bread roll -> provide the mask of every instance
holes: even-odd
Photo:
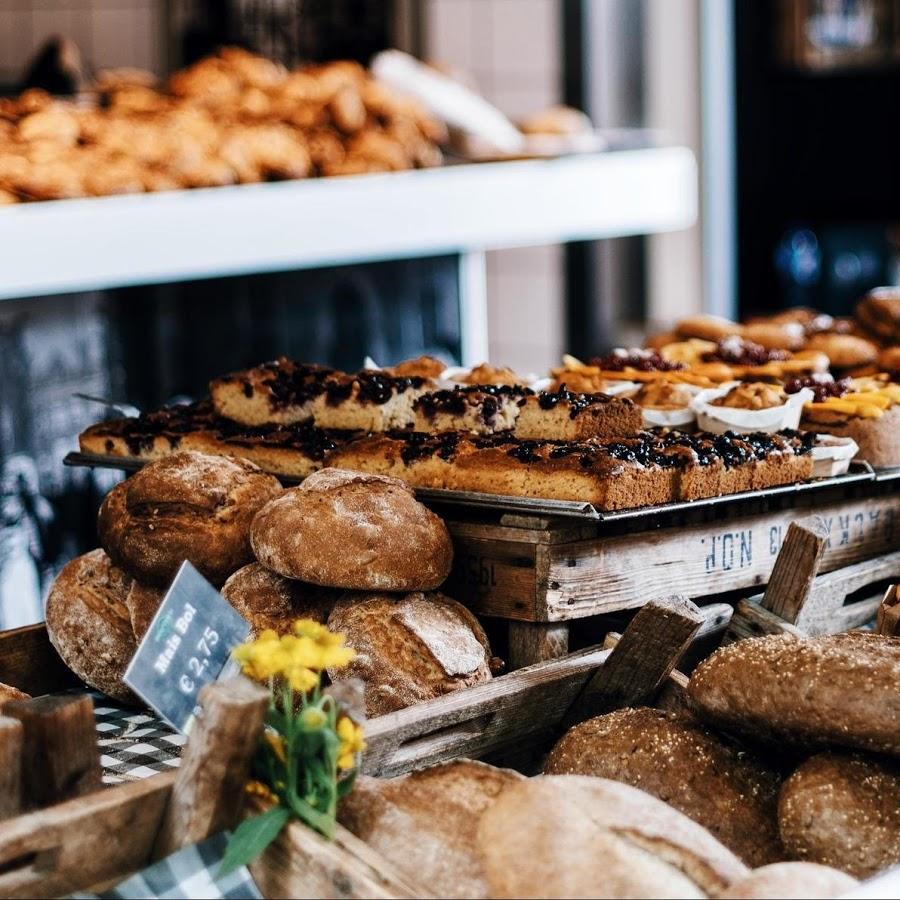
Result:
[[[412,489],[395,478],[328,468],[311,475],[304,483],[264,506],[252,524],[252,544],[258,560],[268,568],[284,576],[324,586],[364,590],[392,591],[433,590],[447,578],[452,560],[452,547],[447,529],[442,520],[415,499]]]
[[[779,805],[779,818],[782,837],[791,855],[799,859],[833,866],[861,879],[885,869],[900,864],[900,765],[892,761],[856,754],[823,753],[806,760],[784,784]]]
[[[126,606],[128,611],[133,633],[137,643],[141,642],[146,634],[153,619],[166,594],[166,589],[149,586],[133,580],[131,586],[126,597]]]
[[[342,801],[339,811],[339,822],[389,861],[414,884],[422,885],[430,896],[445,898],[479,898],[488,896],[476,840],[478,819],[504,790],[525,778],[518,773],[467,760],[459,760],[391,779],[359,777],[350,795]]]
[[[46,625],[49,638],[65,664],[87,684],[119,700],[134,701],[134,696],[120,680],[136,648],[126,601],[132,579],[115,566],[103,550],[97,549],[74,559],[64,567],[51,588],[46,605]]]
[[[746,866],[699,825],[655,798],[630,786],[603,779],[575,776],[540,776],[508,787],[482,815],[478,828],[478,839],[491,898],[695,898],[713,895],[749,873]]]
[[[805,349],[818,351],[826,354],[829,358],[833,367],[842,369],[874,363],[878,356],[878,347],[872,342],[864,338],[846,334],[834,334],[826,333],[814,335],[809,339]]]
[[[364,680],[367,715],[373,718],[466,687],[485,682],[492,676],[489,666],[491,654],[486,635],[478,621],[464,606],[441,594],[414,593],[401,597],[377,594],[342,599],[328,618],[329,629],[346,635],[346,643],[358,652],[357,658],[346,668],[327,671],[333,681],[356,677]]]
[[[689,696],[698,714],[714,725],[763,742],[789,744],[804,748],[816,748],[834,745],[900,755],[900,639],[852,631],[844,634],[804,639],[783,635],[746,639],[719,649],[696,669],[689,683]]]
[[[662,800],[700,824],[752,868],[787,858],[778,835],[777,808],[781,777],[748,754],[725,743],[706,730],[681,719],[675,714],[654,709],[625,709],[585,721],[569,730],[551,751],[544,768],[546,774],[590,775],[630,784]]]
[[[257,635],[265,629],[271,629],[280,634],[289,634],[293,622],[299,619],[311,619],[324,624],[341,592],[289,579],[268,570],[258,563],[253,563],[240,569],[227,580],[221,593],[251,626],[251,635]]]
[[[744,878],[735,882],[718,896],[723,900],[766,900],[778,898],[782,900],[827,900],[841,896],[858,886],[857,880],[844,873],[828,867],[804,862],[781,862],[757,869]]]
[[[30,699],[30,695],[16,688],[0,682],[0,711],[4,703],[14,700],[25,700]]]
[[[220,586],[230,574],[252,559],[249,537],[250,524],[258,509],[282,492],[279,482],[248,461],[194,452],[180,452],[153,462],[112,490],[101,506],[98,522],[101,543],[114,562],[144,584],[167,588],[183,562],[188,559],[213,585]]]
[[[742,330],[742,338],[758,344],[769,350],[784,350],[795,351],[802,348],[806,339],[806,332],[804,326],[799,323],[759,322],[745,325]]]
[[[743,332],[741,325],[726,318],[713,315],[700,315],[680,320],[675,327],[675,331],[680,339],[697,339],[707,341],[716,342],[733,335],[739,335]]]

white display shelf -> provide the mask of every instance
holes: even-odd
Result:
[[[689,227],[697,217],[697,164],[688,148],[669,147],[620,151],[547,160],[455,165],[439,169],[129,196],[25,204],[0,209],[0,299],[350,263],[662,232]]]

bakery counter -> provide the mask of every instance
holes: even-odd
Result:
[[[540,160],[452,165],[433,169],[98,198],[11,205],[0,210],[0,242],[5,250],[0,299],[242,274],[670,231],[691,226],[697,214],[697,171],[693,154],[684,147],[660,147]]]

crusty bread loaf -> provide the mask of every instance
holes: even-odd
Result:
[[[698,667],[689,681],[689,694],[696,711],[710,723],[756,740],[787,743],[807,748],[844,746],[900,756],[900,639],[858,632],[804,639],[783,635],[746,639],[720,649]]]
[[[835,869],[811,863],[791,861],[772,864],[756,869],[743,879],[738,880],[718,895],[721,900],[805,900],[829,900],[843,895],[854,889],[858,884],[857,880],[846,874]]]
[[[301,486],[288,491],[262,508],[252,523],[251,540],[258,561],[281,575],[324,586],[365,590],[403,591],[436,589],[447,577],[452,561],[452,546],[447,528],[442,520],[418,501],[408,486],[397,479],[330,468],[311,475]]]
[[[192,452],[181,452],[153,462],[113,489],[103,502],[97,519],[101,543],[114,562],[134,577],[151,586],[167,587],[184,561],[188,560],[209,580],[218,587],[233,572],[252,559],[249,536],[251,522],[259,508],[282,492],[279,482],[248,461]]]
[[[16,688],[0,682],[0,711],[4,703],[13,700],[25,700],[30,699],[30,695]]]
[[[338,821],[390,862],[414,884],[420,885],[432,896],[442,898],[479,898],[487,896],[487,886],[481,866],[476,839],[478,819],[506,788],[525,779],[518,773],[467,760],[458,760],[391,779],[359,777],[351,794],[341,802]]]
[[[166,589],[143,584],[135,580],[132,582],[125,601],[135,639],[139,644],[143,639],[166,594]]]
[[[507,787],[483,814],[478,825],[478,840],[490,893],[492,898],[548,898],[621,897],[697,898],[712,895],[748,874],[747,867],[702,827],[650,795],[624,784],[586,776],[539,776]]]
[[[486,635],[478,621],[464,606],[440,594],[413,593],[402,597],[385,594],[365,595],[345,598],[336,605],[328,620],[329,629],[345,634],[347,644],[358,652],[357,658],[346,668],[327,672],[333,681],[358,677],[364,681],[366,709],[370,717],[381,715],[489,680],[491,654]]]
[[[777,806],[781,777],[752,756],[724,742],[708,731],[661,709],[624,709],[583,722],[568,731],[551,751],[544,768],[546,774],[592,775],[630,784],[666,802],[700,824],[752,868],[787,858],[778,835]]]
[[[46,605],[46,625],[49,638],[65,664],[87,684],[117,699],[134,702],[134,696],[120,680],[136,648],[126,601],[132,579],[115,566],[103,550],[97,549],[74,559],[64,567],[51,588]]]
[[[251,626],[251,635],[257,635],[265,629],[271,629],[280,634],[289,633],[293,622],[299,619],[312,619],[324,624],[335,603],[340,595],[339,591],[285,578],[257,563],[252,563],[238,570],[226,581],[221,593]]]
[[[900,863],[900,763],[858,754],[822,753],[804,762],[783,785],[779,808],[780,828],[785,845],[796,858],[835,867],[862,879]]]

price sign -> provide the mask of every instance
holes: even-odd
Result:
[[[251,627],[190,563],[185,562],[171,585],[124,675],[123,681],[166,721],[182,733],[188,733],[196,715],[199,692],[203,686],[232,673],[234,664],[229,662],[232,650],[247,639]]]

